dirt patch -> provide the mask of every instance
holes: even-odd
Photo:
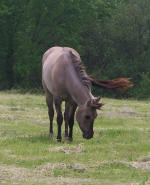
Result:
[[[113,164],[111,165],[115,164],[119,164],[127,167],[130,167],[142,170],[150,170],[150,161],[145,162],[137,161],[130,162],[120,161],[113,161],[111,162],[107,161],[103,161],[105,162],[101,162],[95,165],[94,167],[97,166],[99,167],[104,165],[108,165]]]
[[[138,169],[145,170],[149,170],[150,168],[150,161],[146,162],[125,162],[123,163],[124,165]]]
[[[23,168],[16,167],[12,166],[8,166],[2,165],[4,166],[0,166],[0,182],[1,184],[11,182],[18,182],[18,183],[23,181],[26,182],[28,178],[32,176],[33,175],[30,170]]]
[[[54,147],[49,148],[49,151],[52,152],[59,152],[59,151],[64,153],[67,154],[74,154],[72,153],[77,154],[82,154],[83,152],[83,146],[84,145],[80,144],[77,146],[68,146],[70,145],[66,146],[62,146]]]
[[[140,162],[150,162],[150,157],[145,157],[141,159],[140,158]]]
[[[1,119],[11,121],[11,120],[15,120],[15,115],[9,114],[1,114],[0,117]]]
[[[49,174],[53,175],[53,171],[56,169],[73,169],[71,170],[76,171],[80,173],[84,173],[86,170],[85,166],[81,164],[77,164],[71,165],[73,164],[58,163],[47,163],[44,165],[42,165],[36,168],[37,172],[44,175],[51,175]]]
[[[38,167],[35,169],[30,169],[13,166],[0,165],[0,184],[23,184],[51,184],[49,183],[54,184],[66,185],[79,184],[99,184],[99,181],[93,179],[87,178],[66,178],[59,176],[61,177],[51,177],[45,176],[45,169],[46,170],[57,167],[70,168],[78,168],[74,166],[69,166],[65,164],[61,163],[51,164],[49,163]],[[44,171],[42,171],[43,169]]]

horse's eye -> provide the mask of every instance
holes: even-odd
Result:
[[[90,118],[90,116],[86,115],[85,118],[87,120],[91,119]]]

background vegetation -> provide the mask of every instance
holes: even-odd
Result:
[[[77,50],[80,54],[89,74],[93,74],[102,79],[110,79],[118,77],[131,77],[135,86],[127,92],[124,96],[129,97],[142,98],[146,98],[150,97],[150,25],[150,0],[74,0],[14,0],[0,0],[0,89],[8,89],[16,87],[37,88],[41,88],[41,59],[44,52],[49,48],[56,45],[63,46],[68,46]],[[107,92],[107,95],[112,96],[113,93]],[[96,90],[97,93],[105,93],[98,90]]]

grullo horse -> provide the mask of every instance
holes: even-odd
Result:
[[[102,87],[108,89],[116,89],[122,91],[126,90],[127,88],[132,87],[132,83],[131,83],[129,78],[121,78],[110,80],[99,80],[89,76],[86,73],[82,62],[79,54],[74,49],[66,47],[53,47],[47,50],[43,56],[42,63],[42,81],[43,87],[45,91],[46,97],[46,102],[48,107],[48,111],[50,122],[50,128],[49,132],[51,136],[53,133],[53,126],[54,108],[54,104],[57,114],[57,124],[58,128],[57,139],[59,142],[62,139],[61,134],[61,128],[64,116],[65,126],[65,136],[68,140],[72,140],[73,127],[74,123],[74,116],[76,110],[76,119],[83,134],[83,138],[89,139],[93,137],[94,134],[93,129],[93,125],[94,121],[97,116],[97,109],[100,109],[103,105],[103,103],[100,103],[100,97],[95,98],[91,92],[91,85]],[[62,101],[65,101],[65,111],[63,116],[61,107]]]

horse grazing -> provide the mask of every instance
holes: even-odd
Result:
[[[43,87],[45,91],[46,97],[46,102],[48,107],[48,111],[50,122],[50,127],[49,134],[52,135],[53,133],[53,126],[54,108],[54,104],[57,114],[57,124],[58,128],[57,139],[59,142],[62,139],[61,134],[61,128],[63,120],[62,108],[61,107],[62,101],[65,101],[65,110],[64,114],[65,128],[65,137],[71,141],[72,139],[75,112],[77,108],[76,119],[83,134],[83,138],[89,139],[93,137],[94,134],[93,129],[93,125],[94,121],[97,116],[97,109],[100,109],[103,105],[103,103],[100,103],[100,97],[95,98],[91,92],[91,84],[94,85],[110,89],[115,89],[124,90],[133,85],[129,81],[129,79],[123,78],[111,80],[105,80],[101,81],[88,76],[86,73],[80,57],[78,53],[74,49],[66,47],[52,47],[44,53],[42,60],[42,81]],[[69,132],[67,131],[69,127]]]

